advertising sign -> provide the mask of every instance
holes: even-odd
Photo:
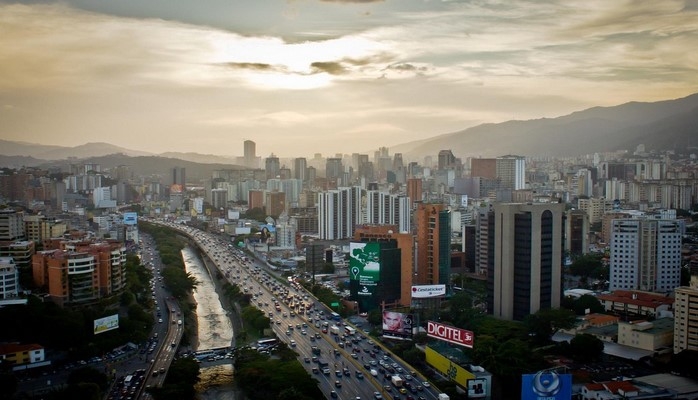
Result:
[[[474,336],[473,332],[447,325],[432,321],[427,321],[427,335],[430,337],[445,341],[451,343],[471,348],[473,347],[474,340]]]
[[[358,281],[358,289],[357,294],[359,297],[364,296],[373,296],[380,279],[380,265],[379,260],[380,250],[380,246],[379,242],[361,243],[352,242],[350,245],[350,280]]]
[[[488,387],[487,383],[488,383],[487,379],[481,378],[476,379],[471,379],[467,381],[467,387],[468,399],[479,398],[486,398],[488,394]]]
[[[94,320],[93,331],[94,334],[97,334],[120,328],[119,327],[119,317],[118,313],[113,315]]]
[[[137,223],[137,213],[135,212],[127,212],[123,214],[123,221],[124,225],[136,225]]]
[[[411,339],[413,330],[414,319],[412,314],[407,314],[389,311],[384,311],[382,321],[383,336],[388,338],[401,339]]]
[[[446,294],[446,285],[442,284],[436,285],[426,285],[412,286],[412,298],[425,298],[442,296]]]
[[[571,375],[567,374],[558,374],[553,371],[541,371],[535,374],[527,374],[522,376],[522,389],[521,400],[569,400],[572,396],[572,382]]]
[[[468,387],[468,381],[476,378],[476,376],[462,367],[455,363],[431,348],[427,346],[425,352],[427,363],[449,379],[464,388]]]

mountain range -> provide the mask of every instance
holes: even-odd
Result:
[[[698,147],[698,93],[683,98],[656,102],[632,102],[610,107],[596,107],[555,118],[545,118],[521,121],[516,120],[499,123],[489,123],[417,141],[390,146],[391,153],[402,153],[405,160],[419,160],[428,155],[436,155],[440,150],[449,149],[458,157],[492,157],[508,154],[528,156],[575,156],[600,152],[634,149],[638,144],[644,144],[647,150],[681,150]],[[228,167],[236,163],[235,157],[190,153],[168,152],[159,155],[125,148],[106,143],[88,143],[74,147],[55,146],[0,140],[0,166],[38,166],[60,160],[83,160],[110,155],[120,155],[118,162],[131,165],[135,161],[126,159],[143,157],[142,161],[146,164],[156,163],[171,164],[179,160],[202,164],[215,164]],[[112,157],[110,163],[117,161]]]

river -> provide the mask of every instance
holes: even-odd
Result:
[[[234,334],[232,325],[226,311],[222,307],[220,299],[210,276],[195,248],[188,246],[181,250],[186,270],[190,274],[197,280],[197,287],[193,294],[195,300],[197,304],[196,311],[198,326],[198,334],[197,343],[191,347],[198,350],[221,347],[230,346]],[[200,400],[236,400],[236,395],[232,382],[233,376],[232,365],[228,364],[214,367],[201,368],[200,376],[201,380],[197,385]]]

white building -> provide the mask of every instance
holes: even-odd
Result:
[[[361,223],[361,188],[357,186],[354,187],[344,187],[333,190],[318,193],[317,203],[318,211],[318,232],[320,240],[334,240],[352,238],[355,225]]]
[[[525,158],[521,156],[511,155],[496,157],[496,176],[500,181],[501,187],[516,190],[525,189]]]
[[[368,224],[384,224],[397,225],[400,232],[410,232],[411,228],[410,219],[410,210],[411,206],[409,197],[401,195],[393,195],[389,193],[372,190],[366,192],[365,221]]]
[[[631,219],[620,219],[612,221],[610,246],[610,283],[609,290],[638,290],[662,293],[670,293],[680,285],[681,265],[681,240],[682,226],[680,220],[669,220],[638,218]]]
[[[19,271],[12,257],[0,257],[0,301],[17,297],[19,293]]]

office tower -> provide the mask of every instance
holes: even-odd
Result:
[[[356,228],[353,240],[357,242],[384,241],[395,241],[400,252],[400,262],[399,277],[400,284],[398,304],[408,307],[411,303],[411,288],[413,284],[413,277],[415,265],[414,260],[414,239],[411,233],[398,233],[396,225],[359,225]]]
[[[456,159],[451,150],[441,150],[438,154],[438,170],[444,170],[453,167],[456,163]]]
[[[361,223],[361,187],[344,187],[333,190],[318,193],[317,208],[318,206],[318,231],[321,240],[336,240],[349,238],[353,236],[354,229],[355,225]]]
[[[564,238],[564,223],[563,216],[565,205],[560,203],[534,204],[495,203],[492,211],[494,232],[488,231],[488,236],[494,242],[488,244],[493,247],[493,259],[489,264],[487,273],[488,285],[487,302],[488,312],[498,318],[519,321],[541,309],[559,308],[562,297],[562,270]]]
[[[266,179],[275,179],[279,175],[280,165],[279,158],[272,154],[265,159],[265,173]]]
[[[172,185],[180,185],[182,192],[186,191],[186,169],[183,167],[173,167],[171,171],[172,173]]]
[[[217,210],[223,209],[227,207],[228,195],[228,190],[223,188],[218,188],[211,191],[212,203],[212,207]]]
[[[266,192],[265,201],[265,211],[267,215],[276,218],[282,214],[286,209],[286,197],[284,192],[273,191],[271,192]]]
[[[264,209],[264,191],[260,190],[248,190],[248,209],[251,210],[255,208]]]
[[[471,161],[471,168],[470,177],[480,177],[488,179],[496,179],[497,175],[497,170],[496,168],[497,160],[493,158],[472,158]]]
[[[249,140],[245,140],[243,144],[244,148],[244,163],[245,167],[253,169],[257,168],[256,146],[255,142]]]
[[[302,181],[305,181],[307,172],[306,173],[307,166],[307,162],[306,158],[295,158],[294,161],[294,166],[293,177]]]
[[[680,287],[675,290],[674,314],[674,334],[673,353],[677,354],[685,350],[698,351],[698,289],[694,287]]]
[[[565,249],[571,256],[579,256],[588,253],[589,219],[587,214],[581,210],[571,210],[566,212],[565,237]]]
[[[331,181],[335,181],[339,180],[342,176],[344,171],[341,158],[328,158],[326,162],[326,178]]]
[[[578,208],[584,211],[588,214],[589,218],[589,223],[594,224],[600,222],[602,218],[606,212],[612,209],[612,201],[607,200],[603,198],[596,198],[593,197],[589,198],[578,198]]]
[[[496,160],[496,175],[500,182],[500,188],[515,190],[525,189],[525,158],[521,156],[509,155],[505,156],[499,157]]]
[[[371,224],[381,224],[398,225],[398,232],[408,232],[411,230],[410,223],[410,201],[408,197],[396,195],[392,195],[388,193],[375,190],[369,190],[366,194],[366,223]]]
[[[610,248],[609,290],[627,289],[661,293],[670,293],[680,285],[681,265],[681,254],[682,220],[670,220],[639,218],[612,220]]]
[[[410,201],[413,206],[418,202],[423,202],[422,178],[410,178],[407,182],[407,196],[409,197]]]
[[[478,273],[477,253],[477,229],[476,225],[470,224],[464,224],[462,230],[462,250],[465,255],[465,268],[470,273]]]
[[[449,284],[450,268],[450,240],[451,236],[450,219],[450,213],[443,204],[432,204],[418,203],[414,215],[414,221],[416,228],[416,238],[417,266],[415,284],[423,285],[428,284]]]
[[[20,240],[25,238],[25,229],[23,220],[24,216],[24,212],[18,212],[11,209],[0,210],[0,241],[11,241]]]
[[[0,257],[0,300],[5,300],[14,298],[18,296],[20,288],[19,281],[19,269],[15,264],[14,260],[10,257]]]
[[[393,161],[392,168],[393,171],[397,171],[403,168],[404,166],[403,161],[403,157],[402,153],[395,153],[393,157]]]

